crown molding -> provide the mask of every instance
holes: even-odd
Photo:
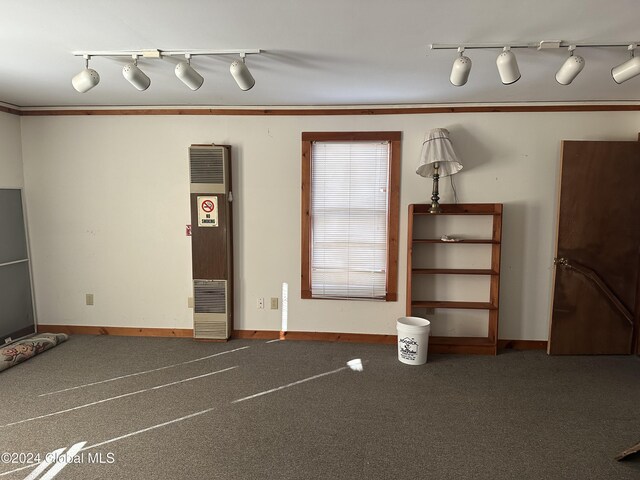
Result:
[[[192,116],[202,115],[207,116],[332,116],[349,115],[356,116],[426,114],[461,113],[523,113],[546,112],[615,112],[640,111],[640,102],[591,102],[587,103],[529,103],[421,105],[332,106],[323,106],[215,107],[182,107],[178,106],[136,107],[13,107],[0,105],[0,111],[21,116],[145,116],[158,115],[169,116],[173,115]]]

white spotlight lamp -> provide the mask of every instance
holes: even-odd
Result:
[[[190,64],[191,54],[185,54],[186,61],[178,63],[175,68],[175,73],[178,79],[179,79],[193,91],[197,90],[203,85],[204,79]]]
[[[459,172],[463,167],[454,150],[449,135],[449,131],[443,128],[437,128],[427,132],[422,145],[420,161],[415,173],[423,177],[433,178],[433,184],[430,213],[439,213],[441,210],[439,203],[439,199],[438,182],[440,177],[453,175]]]
[[[640,57],[635,57],[634,53],[637,46],[636,44],[630,44],[627,49],[631,52],[631,58],[625,62],[615,67],[611,71],[612,77],[616,83],[620,84],[636,76],[640,75]]]
[[[74,89],[80,93],[85,93],[94,87],[99,83],[100,79],[99,74],[93,69],[89,69],[89,65],[90,55],[83,55],[85,62],[85,69],[80,72],[72,78],[72,85]]]
[[[230,72],[237,84],[241,90],[246,91],[252,88],[255,84],[255,80],[251,74],[245,63],[245,53],[240,53],[241,59],[233,62],[230,67]]]
[[[137,66],[137,55],[133,55],[132,57],[134,61],[124,66],[122,72],[125,79],[131,83],[134,87],[140,91],[146,90],[150,85],[151,81],[149,77]]]
[[[468,80],[469,75],[472,65],[471,59],[468,57],[463,55],[464,51],[464,47],[458,47],[459,57],[454,61],[450,77],[450,82],[455,86],[462,86],[466,84]]]
[[[505,46],[502,53],[497,58],[496,62],[498,70],[502,83],[506,85],[512,84],[519,80],[521,76],[515,55],[511,50],[509,46]]]
[[[574,55],[575,45],[568,46],[568,48],[570,55],[558,71],[555,78],[558,83],[562,85],[569,85],[584,68],[585,64],[584,58],[578,55]]]

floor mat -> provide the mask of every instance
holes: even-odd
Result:
[[[24,338],[10,344],[0,347],[0,372],[25,361],[32,357],[45,351],[65,341],[69,338],[67,334],[38,333]]]

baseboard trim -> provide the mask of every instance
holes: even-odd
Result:
[[[518,340],[498,339],[498,348],[501,349],[526,350],[547,350],[547,341],[537,340]]]
[[[397,335],[367,334],[343,333],[321,332],[296,332],[293,331],[284,333],[285,339],[294,340],[329,341],[359,343],[396,344],[397,340]],[[522,340],[500,339],[498,342],[498,349],[531,350],[546,350],[547,346],[547,341],[531,340]],[[251,330],[234,330],[232,334],[232,338],[245,339],[258,339],[265,340],[278,339],[281,333],[277,331]],[[475,353],[471,351],[467,353]]]
[[[115,327],[64,325],[52,325],[40,324],[36,327],[38,332],[63,333],[78,335],[100,335],[123,336],[159,337],[193,338],[193,329],[187,329]],[[284,340],[316,341],[333,342],[383,344],[395,345],[397,341],[397,335],[321,332],[289,331],[284,333]],[[536,340],[519,340],[499,339],[498,344],[498,349],[528,350],[546,350],[548,342]],[[280,332],[273,330],[234,330],[230,338],[241,339],[271,340],[280,338]]]
[[[85,326],[69,325],[57,325],[39,324],[37,327],[38,332],[63,333],[75,335],[100,335],[123,336],[160,337],[168,337],[193,338],[193,329],[148,328],[120,327]]]
[[[367,334],[344,333],[324,332],[300,332],[290,331],[284,333],[285,340],[323,341],[328,342],[363,343],[390,344],[395,344],[397,341],[397,335]],[[267,340],[280,338],[280,331],[234,330],[232,334],[232,338],[245,339],[262,339]]]
[[[279,339],[279,331],[249,330],[233,330],[231,336],[232,339],[247,339],[266,340]]]

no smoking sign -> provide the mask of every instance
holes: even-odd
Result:
[[[207,199],[203,201],[201,206],[202,210],[206,213],[210,213],[211,212],[215,209],[215,205],[214,202],[209,199]]]
[[[198,212],[198,227],[218,227],[218,196],[197,196]]]

